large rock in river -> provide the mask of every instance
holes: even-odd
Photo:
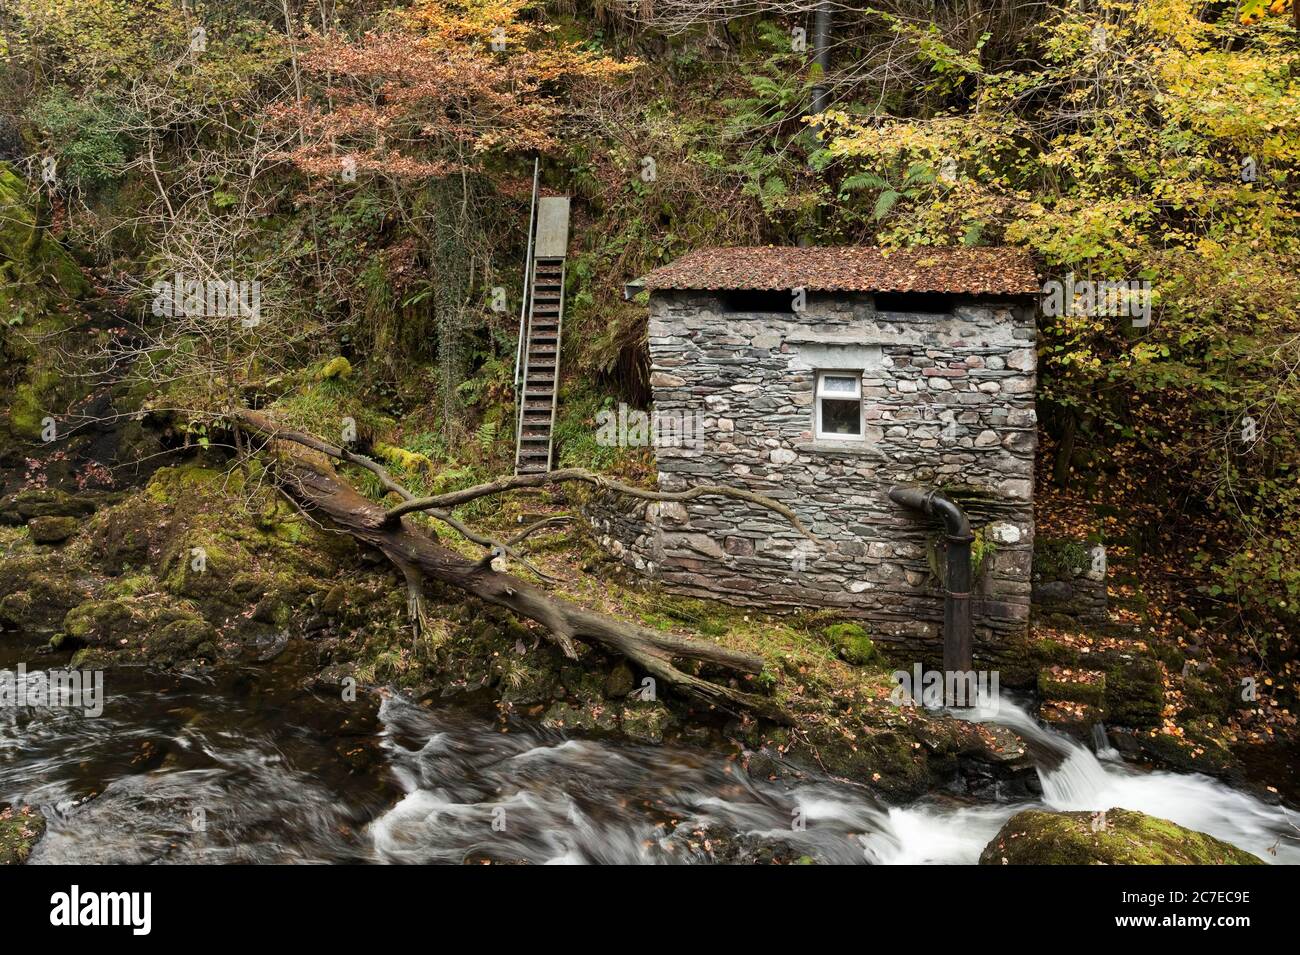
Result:
[[[1213,837],[1143,813],[1117,808],[1102,813],[1025,810],[1012,817],[986,847],[979,860],[981,865],[1105,864],[1110,865],[1245,865],[1264,864],[1256,856]]]

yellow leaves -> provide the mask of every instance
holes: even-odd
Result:
[[[64,73],[88,82],[119,74],[136,74],[156,65],[160,51],[177,56],[188,45],[188,25],[163,0],[25,0],[14,9],[38,45],[49,49]]]
[[[941,153],[946,143],[945,137],[937,131],[936,124],[910,121],[889,121],[879,125],[862,125],[851,123],[843,113],[837,115],[839,129],[830,140],[829,148],[832,154],[839,157],[866,156],[883,162],[901,156],[933,158]],[[833,114],[829,112],[825,116],[829,121]]]
[[[1197,50],[1206,47],[1212,29],[1211,25],[1201,20],[1197,14],[1201,4],[1192,0],[1150,0],[1140,6],[1136,14],[1137,20],[1155,35],[1169,38],[1184,50]]]

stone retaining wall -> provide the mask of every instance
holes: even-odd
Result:
[[[1036,608],[1046,614],[1062,614],[1083,623],[1104,623],[1108,621],[1108,605],[1105,551],[1100,545],[1052,539],[1040,541],[1033,567],[1032,598]]]

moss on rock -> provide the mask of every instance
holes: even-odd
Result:
[[[665,705],[657,703],[641,703],[624,707],[620,716],[621,727],[625,735],[634,740],[645,743],[658,744],[663,741],[665,733],[674,721],[671,713]]]
[[[1038,677],[1038,688],[1043,697],[1048,700],[1075,702],[1100,707],[1104,698],[1106,686],[1106,674],[1095,671],[1080,670],[1058,667],[1052,667],[1041,670]]]
[[[985,848],[980,858],[981,865],[1254,865],[1263,863],[1253,855],[1218,839],[1139,812],[1115,808],[1102,813],[1082,812],[1056,813],[1034,809],[1022,811],[1011,818]]]
[[[1164,705],[1163,671],[1160,662],[1150,657],[1124,654],[1118,656],[1108,663],[1105,673],[1104,707],[1107,720],[1114,725],[1141,728],[1160,726]]]
[[[63,629],[67,636],[82,644],[102,644],[127,637],[137,631],[140,625],[139,619],[127,600],[120,599],[88,601],[70,610],[65,618]]]
[[[38,544],[50,545],[62,543],[75,534],[79,525],[78,519],[71,517],[52,517],[36,517],[27,524],[32,541]]]
[[[17,808],[6,805],[0,807],[0,865],[18,865],[26,862],[33,848],[45,832],[46,822],[41,813],[34,808],[26,806]]]
[[[48,517],[65,517],[82,518],[94,513],[96,509],[96,502],[85,494],[73,495],[61,490],[50,488],[36,488],[17,492],[0,501],[0,523],[19,525],[26,523],[35,518]]]
[[[879,655],[874,643],[863,627],[855,622],[830,625],[824,632],[826,637],[836,648],[841,657],[851,664],[864,665],[877,661]]]
[[[338,356],[331,360],[322,367],[318,376],[321,380],[344,379],[351,377],[352,367],[348,359],[342,356]]]
[[[58,628],[69,610],[87,599],[90,593],[82,571],[70,564],[63,552],[47,553],[8,557],[0,561],[0,624],[7,628],[34,634],[48,633]]]

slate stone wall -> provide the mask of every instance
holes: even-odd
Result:
[[[873,295],[808,295],[805,309],[788,313],[733,312],[711,292],[654,292],[650,305],[650,350],[656,415],[682,419],[703,412],[703,438],[655,450],[661,489],[680,490],[702,483],[725,483],[753,490],[789,505],[818,538],[816,545],[800,537],[779,515],[739,502],[712,498],[681,504],[648,504],[595,496],[586,509],[598,536],[613,554],[674,591],[763,608],[833,607],[871,622],[872,635],[930,658],[938,653],[943,601],[935,570],[944,564],[941,528],[887,499],[890,485],[942,486],[966,508],[989,553],[974,589],[976,659],[993,660],[1025,639],[1031,588],[1033,462],[1036,442],[1034,313],[1031,301],[956,301],[950,314],[876,311]],[[815,440],[813,418],[817,370],[861,370],[866,434],[861,440]]]
[[[1087,624],[1104,624],[1109,620],[1105,551],[1100,545],[1086,542],[1039,538],[1037,545],[1032,577],[1032,599],[1036,609],[1049,616],[1059,614]]]

